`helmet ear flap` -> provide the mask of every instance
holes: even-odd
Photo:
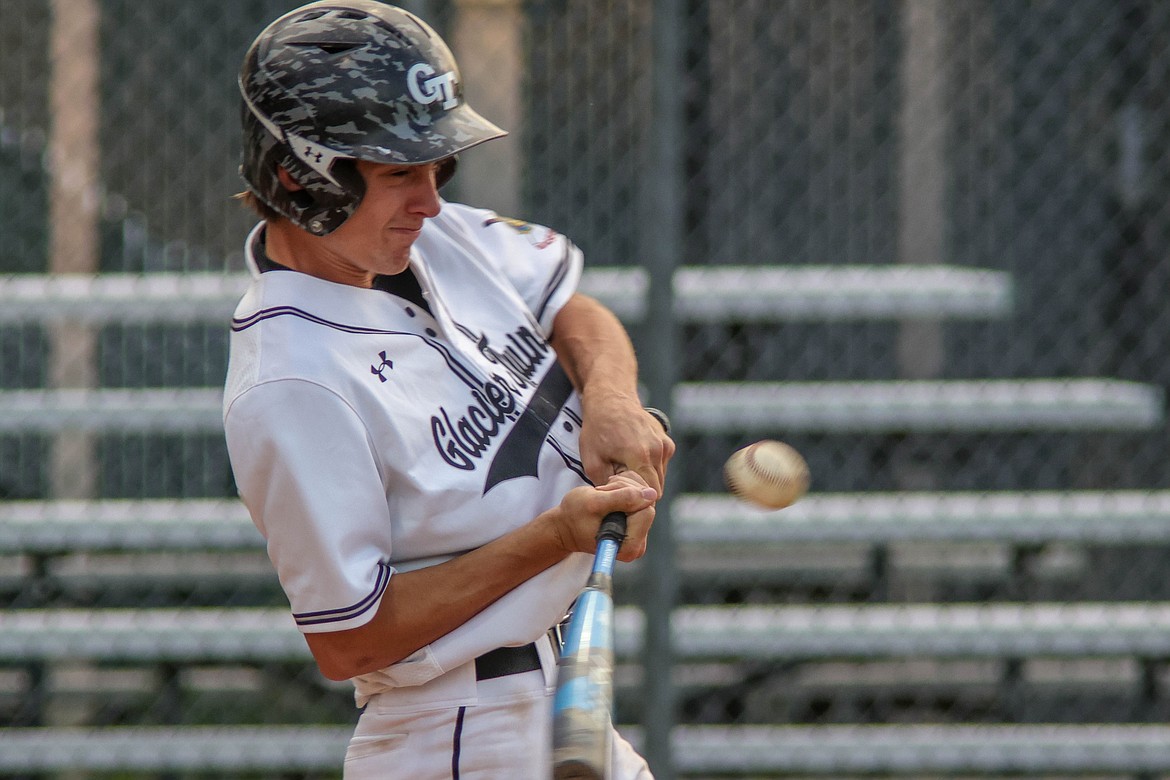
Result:
[[[356,210],[365,194],[365,182],[352,159],[340,158],[335,161],[329,172],[335,183],[326,179],[290,152],[281,160],[280,165],[292,179],[301,187],[297,189],[290,189],[280,184],[281,196],[288,205],[293,220],[314,235],[324,236],[336,229]]]
[[[446,184],[454,177],[458,164],[458,157],[453,155],[440,161],[437,166],[436,175],[436,189],[443,187]]]

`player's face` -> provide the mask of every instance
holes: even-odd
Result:
[[[440,203],[436,185],[437,164],[402,166],[359,161],[356,166],[366,182],[366,191],[357,209],[342,225],[322,240],[327,246],[337,270],[347,275],[372,277],[379,274],[391,275],[403,272],[409,263],[411,247],[418,238],[425,220],[439,213]]]

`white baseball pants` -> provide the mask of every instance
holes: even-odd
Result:
[[[457,706],[439,701],[397,704],[393,693],[374,696],[361,716],[345,757],[344,780],[549,780],[551,773],[551,703],[554,690],[541,669],[478,682],[476,702]],[[654,780],[646,763],[624,739],[613,734],[613,780]]]

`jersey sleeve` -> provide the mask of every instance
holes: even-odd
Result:
[[[373,618],[392,574],[390,520],[378,464],[367,431],[357,413],[334,392],[306,380],[286,379],[256,385],[235,399],[225,412],[225,429],[230,458],[240,495],[267,544],[267,548],[300,630],[306,633],[337,631],[361,626]]]
[[[492,211],[445,203],[444,208],[470,232],[496,270],[515,288],[546,333],[550,332],[556,315],[577,289],[580,282],[584,261],[582,252],[565,236],[548,227],[500,216]]]

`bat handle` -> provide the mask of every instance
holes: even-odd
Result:
[[[601,523],[596,539],[599,542],[607,539],[615,542],[620,546],[626,537],[627,519],[625,513],[619,512],[613,512],[605,516]]]

